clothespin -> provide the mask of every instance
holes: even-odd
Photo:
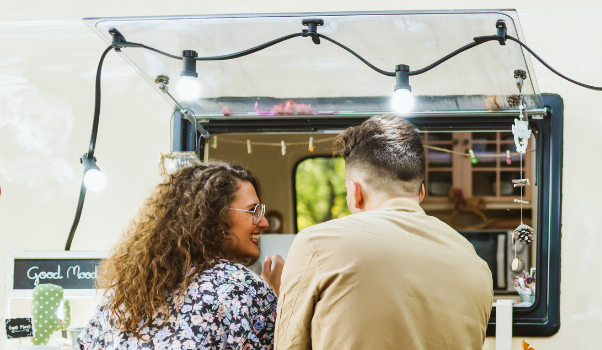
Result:
[[[513,186],[516,187],[522,187],[530,185],[529,179],[514,179],[516,180],[512,180]]]
[[[251,154],[252,152],[251,143],[249,139],[247,139],[247,148],[248,154]]]
[[[511,165],[511,157],[510,150],[506,150],[506,157],[507,155],[506,161],[508,165]]]
[[[212,141],[211,148],[216,149],[217,147],[217,135],[212,135]]]
[[[283,157],[286,153],[286,146],[284,141],[281,141],[282,153]]]
[[[474,153],[472,149],[470,151],[469,149],[470,159],[471,163],[473,164],[477,164],[478,162],[478,160]]]
[[[313,152],[315,148],[313,145],[313,137],[310,137],[309,142],[308,150],[311,152]]]

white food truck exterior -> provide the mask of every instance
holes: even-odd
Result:
[[[85,17],[150,16],[197,14],[424,10],[497,8],[517,8],[527,44],[556,69],[573,78],[594,85],[602,85],[602,1],[508,1],[503,3],[488,1],[425,1],[414,3],[376,0],[367,2],[330,1],[283,2],[279,1],[169,2],[152,1],[138,2],[108,1],[84,3],[72,0],[26,2],[6,0],[0,4],[0,240],[0,281],[4,281],[6,251],[63,250],[76,208],[82,172],[78,159],[88,148],[94,100],[93,87],[98,60],[106,44],[81,21]],[[602,267],[602,255],[595,253],[602,245],[599,233],[602,228],[599,149],[595,144],[602,129],[602,112],[597,104],[602,98],[602,93],[584,89],[562,80],[533,60],[533,64],[540,91],[559,94],[564,102],[564,156],[563,160],[560,329],[555,336],[526,339],[536,349],[594,348],[602,343],[602,280],[599,273]],[[143,199],[160,179],[156,173],[159,154],[169,152],[169,117],[172,108],[119,56],[111,52],[104,61],[101,120],[96,153],[101,168],[107,177],[107,185],[102,192],[88,192],[82,216],[72,250],[108,250]],[[84,324],[90,313],[74,312],[72,324]],[[483,349],[495,349],[495,340],[489,337]],[[519,349],[522,338],[514,338],[513,349]],[[4,285],[0,285],[0,300],[4,300]]]

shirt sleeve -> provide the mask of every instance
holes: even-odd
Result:
[[[319,297],[319,274],[317,262],[318,255],[314,250],[307,231],[301,231],[295,239],[288,253],[282,276],[280,289],[281,293],[278,303],[275,340],[276,350],[299,349],[312,349],[311,334],[311,325],[315,306]]]

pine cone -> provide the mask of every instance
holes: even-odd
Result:
[[[521,242],[528,245],[529,244],[533,241],[533,228],[527,225],[521,224],[514,231],[516,239]]]
[[[521,99],[520,95],[512,94],[514,95],[511,95],[507,96],[507,100],[510,107],[517,107],[520,105]]]

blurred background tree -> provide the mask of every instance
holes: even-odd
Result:
[[[345,175],[345,167],[344,160],[339,157],[334,158],[320,157],[306,159],[299,163],[296,172],[297,228],[300,230],[329,220],[343,217],[350,214],[346,202]]]

